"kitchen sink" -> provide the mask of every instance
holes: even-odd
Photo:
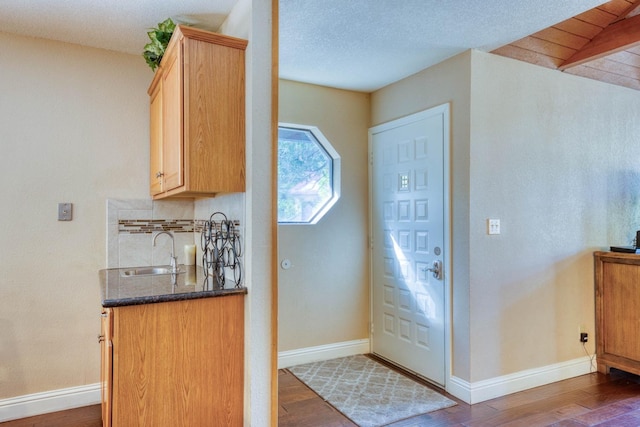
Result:
[[[126,277],[141,276],[164,275],[177,274],[181,274],[185,272],[185,271],[179,268],[177,272],[173,272],[170,266],[153,266],[149,267],[141,267],[129,268],[121,270],[121,276]]]

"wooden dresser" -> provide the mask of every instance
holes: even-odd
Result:
[[[596,350],[598,366],[598,370],[603,373],[608,373],[611,367],[635,374],[640,374],[640,255],[614,252],[595,252],[595,297],[596,319]]]

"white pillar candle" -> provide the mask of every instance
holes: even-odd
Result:
[[[196,273],[195,269],[188,269],[185,275],[185,285],[188,286],[195,286],[196,284]]]
[[[185,259],[184,264],[187,265],[195,265],[196,253],[196,246],[194,245],[185,245],[184,248],[184,253]]]

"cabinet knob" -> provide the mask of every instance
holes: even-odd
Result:
[[[157,172],[156,174],[156,178],[160,178],[165,175],[163,174],[165,173],[159,172]]]

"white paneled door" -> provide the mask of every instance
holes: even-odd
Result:
[[[449,123],[448,104],[375,127],[370,129],[371,180],[372,290],[372,352],[441,385],[445,383],[445,287],[443,265],[445,252],[444,225],[444,152]]]

